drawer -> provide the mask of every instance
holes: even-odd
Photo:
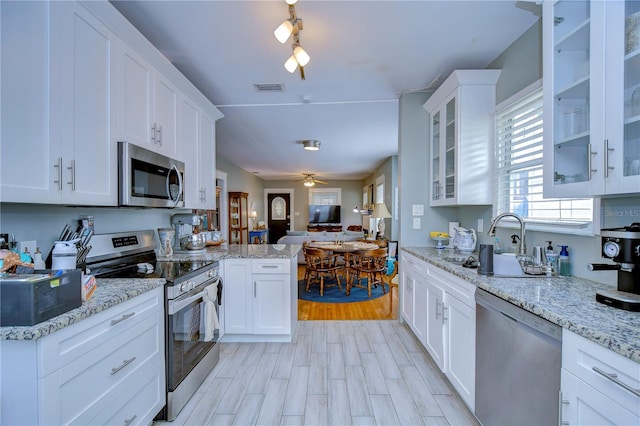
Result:
[[[152,423],[154,417],[166,405],[165,383],[164,374],[159,373],[164,370],[163,366],[157,366],[153,369],[151,365],[142,369],[130,383],[123,383],[111,392],[116,396],[107,407],[87,423],[93,425],[147,425]]]
[[[407,263],[409,267],[413,269],[417,273],[421,275],[426,277],[428,269],[427,263],[425,261],[421,260],[414,256],[404,252],[401,255],[401,260]]]
[[[159,287],[155,289],[124,302],[45,337],[39,340],[38,361],[41,366],[40,377],[44,377],[59,368],[75,360],[106,341],[129,329],[150,316],[156,316],[164,310],[164,287]]]
[[[48,409],[53,411],[46,414],[44,418],[49,419],[59,418],[61,423],[66,424],[84,413],[90,406],[106,402],[105,398],[113,388],[134,374],[143,365],[150,360],[164,359],[164,345],[162,325],[157,317],[152,316],[134,325],[128,330],[92,350],[43,379],[45,395],[52,394],[59,395],[57,407],[51,407],[47,404]],[[58,414],[54,413],[59,410]]]
[[[258,273],[262,274],[269,273],[279,274],[283,273],[288,274],[290,273],[290,263],[288,260],[276,259],[253,259],[251,263],[252,267],[252,273]]]
[[[640,364],[633,361],[604,347],[563,328],[562,359],[562,367],[583,381],[609,397],[636,415],[640,415]]]
[[[428,271],[428,276],[438,281],[438,283],[449,295],[454,297],[474,310],[476,305],[475,296],[476,286],[452,274],[437,267],[431,266]]]

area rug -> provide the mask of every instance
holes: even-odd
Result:
[[[331,285],[335,284],[335,280],[331,279],[325,279],[324,295],[320,297],[319,284],[313,281],[308,293],[305,289],[306,285],[306,280],[298,280],[298,299],[315,302],[332,303],[345,303],[358,302],[376,299],[386,294],[382,289],[382,285],[372,287],[370,299],[366,288],[364,289],[356,287],[352,287],[350,291],[350,295],[346,297],[346,287],[344,281],[341,279],[342,291],[336,286],[327,287],[327,284]],[[366,286],[366,278],[363,281]]]

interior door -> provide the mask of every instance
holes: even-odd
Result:
[[[268,227],[269,231],[268,236],[268,244],[275,244],[282,236],[286,235],[286,231],[290,228],[290,193],[271,193],[267,195],[268,207],[267,206],[268,219]]]

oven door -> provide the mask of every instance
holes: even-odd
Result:
[[[200,285],[189,292],[173,300],[169,300],[167,304],[167,373],[168,391],[173,392],[195,367],[200,361],[213,347],[219,339],[219,329],[215,327],[217,323],[218,307],[218,300],[209,306],[215,311],[215,319],[206,313],[205,297],[209,294],[207,288],[213,284],[214,294],[217,294],[220,282],[220,278],[215,278]]]
[[[184,163],[125,142],[118,142],[119,172],[119,205],[126,206],[169,207],[184,207]]]

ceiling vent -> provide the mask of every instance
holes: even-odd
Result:
[[[254,84],[254,87],[257,92],[284,92],[284,85],[281,83],[260,83],[258,84]]]

